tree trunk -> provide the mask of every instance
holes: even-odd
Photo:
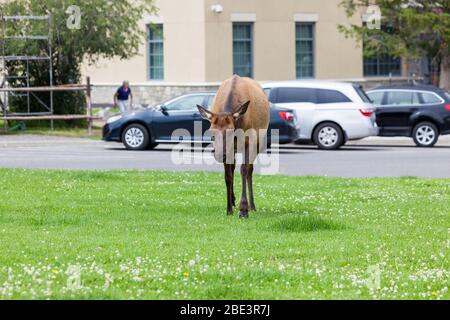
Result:
[[[441,56],[440,78],[440,87],[450,92],[450,55],[448,51],[449,50],[443,50],[443,54]]]

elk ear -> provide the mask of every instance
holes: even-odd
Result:
[[[237,109],[233,114],[234,119],[237,120],[243,116],[247,112],[250,101],[247,101],[239,107]]]
[[[213,115],[214,114],[203,107],[199,105],[197,105],[198,110],[201,116],[206,119],[209,120],[211,120]]]

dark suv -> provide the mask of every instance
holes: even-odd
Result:
[[[405,136],[412,137],[417,146],[422,147],[430,147],[434,146],[438,139],[439,135],[450,134],[450,94],[443,90],[433,86],[419,85],[407,85],[403,86],[380,86],[367,91],[368,96],[372,99],[377,108],[376,113],[376,122],[380,129],[379,136]]]

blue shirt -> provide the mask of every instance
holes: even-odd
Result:
[[[122,86],[117,89],[118,99],[121,100],[128,100],[131,93],[131,89],[129,86],[126,92],[123,86]]]

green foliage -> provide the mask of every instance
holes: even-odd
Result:
[[[349,179],[343,178],[268,176],[255,175],[254,180],[257,211],[251,212],[249,220],[239,220],[237,211],[230,217],[226,215],[225,187],[222,174],[197,172],[117,171],[106,172],[17,170],[0,169],[0,299],[418,299],[449,299],[448,283],[450,278],[449,235],[450,179],[386,178]]]
[[[379,29],[371,29],[365,26],[355,24],[339,26],[340,31],[347,36],[353,37],[364,44],[364,55],[370,56],[377,52],[386,52],[397,57],[418,57],[426,54],[436,62],[450,55],[450,0],[418,0],[414,1],[408,0],[343,0],[340,5],[344,7],[348,16],[364,13],[366,7],[371,4],[377,4],[381,10],[381,24],[386,27]]]
[[[117,57],[125,59],[136,55],[145,35],[140,22],[144,15],[157,13],[152,0],[92,0],[88,1],[74,0],[13,0],[2,5],[1,12],[5,15],[42,15],[51,14],[52,19],[51,28],[51,41],[54,85],[81,83],[81,66],[83,62],[95,63],[99,58],[108,58]],[[48,51],[48,42],[40,40],[30,40],[26,41],[8,40],[6,44],[6,55],[42,55]],[[81,112],[84,104],[83,94],[77,93],[65,92],[55,94],[55,113],[64,114]],[[29,35],[46,35],[48,31],[47,21],[37,21],[27,24],[23,21],[7,23],[7,35],[19,35],[23,32]],[[49,85],[48,63],[40,62],[30,63],[31,86]],[[67,23],[71,13],[66,12],[71,5],[79,6],[81,14],[79,29],[68,28]],[[7,68],[10,74],[23,74],[25,67],[24,63],[12,62],[7,64]],[[13,102],[19,111],[24,109],[24,98]],[[48,100],[48,92],[40,95],[41,100]],[[16,80],[15,86],[24,85],[23,80]]]

